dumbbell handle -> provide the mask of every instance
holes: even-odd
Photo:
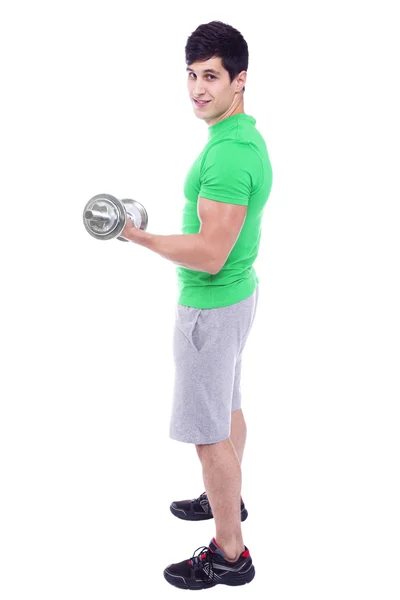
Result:
[[[111,218],[108,214],[97,210],[87,210],[84,215],[86,219],[88,219],[99,222],[108,222],[112,219]]]

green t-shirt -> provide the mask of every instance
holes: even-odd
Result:
[[[266,145],[262,136],[255,126],[256,121],[252,116],[242,113],[238,113],[208,127],[208,142],[189,170],[184,183],[185,202],[182,218],[182,234],[199,234],[201,224],[198,216],[197,205],[199,196],[216,201],[248,206],[245,222],[238,238],[222,270],[215,275],[178,266],[176,268],[178,279],[178,303],[197,308],[213,308],[227,306],[248,298],[255,290],[259,281],[253,265],[258,253],[261,236],[263,210],[269,196],[272,185],[272,170]]]

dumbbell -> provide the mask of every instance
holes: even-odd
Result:
[[[146,230],[148,222],[148,215],[143,205],[137,201],[130,199],[120,199],[108,194],[98,194],[90,199],[85,206],[83,213],[83,219],[84,225],[89,234],[100,240],[109,240],[115,238],[121,241],[129,241],[119,236],[124,228],[128,218],[133,221],[135,227]]]

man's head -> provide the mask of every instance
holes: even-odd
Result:
[[[187,84],[191,101],[198,117],[211,124],[238,112],[243,112],[243,96],[247,74],[248,62],[248,46],[241,33],[229,25],[218,21],[213,21],[207,24],[200,25],[189,37],[185,49],[185,53],[188,76]],[[194,105],[194,99],[210,101],[203,107]]]

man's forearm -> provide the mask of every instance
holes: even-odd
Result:
[[[155,252],[167,259],[182,267],[193,270],[210,273],[214,272],[216,266],[215,261],[210,248],[201,234],[158,235],[147,232],[140,229],[131,230],[130,240]]]

